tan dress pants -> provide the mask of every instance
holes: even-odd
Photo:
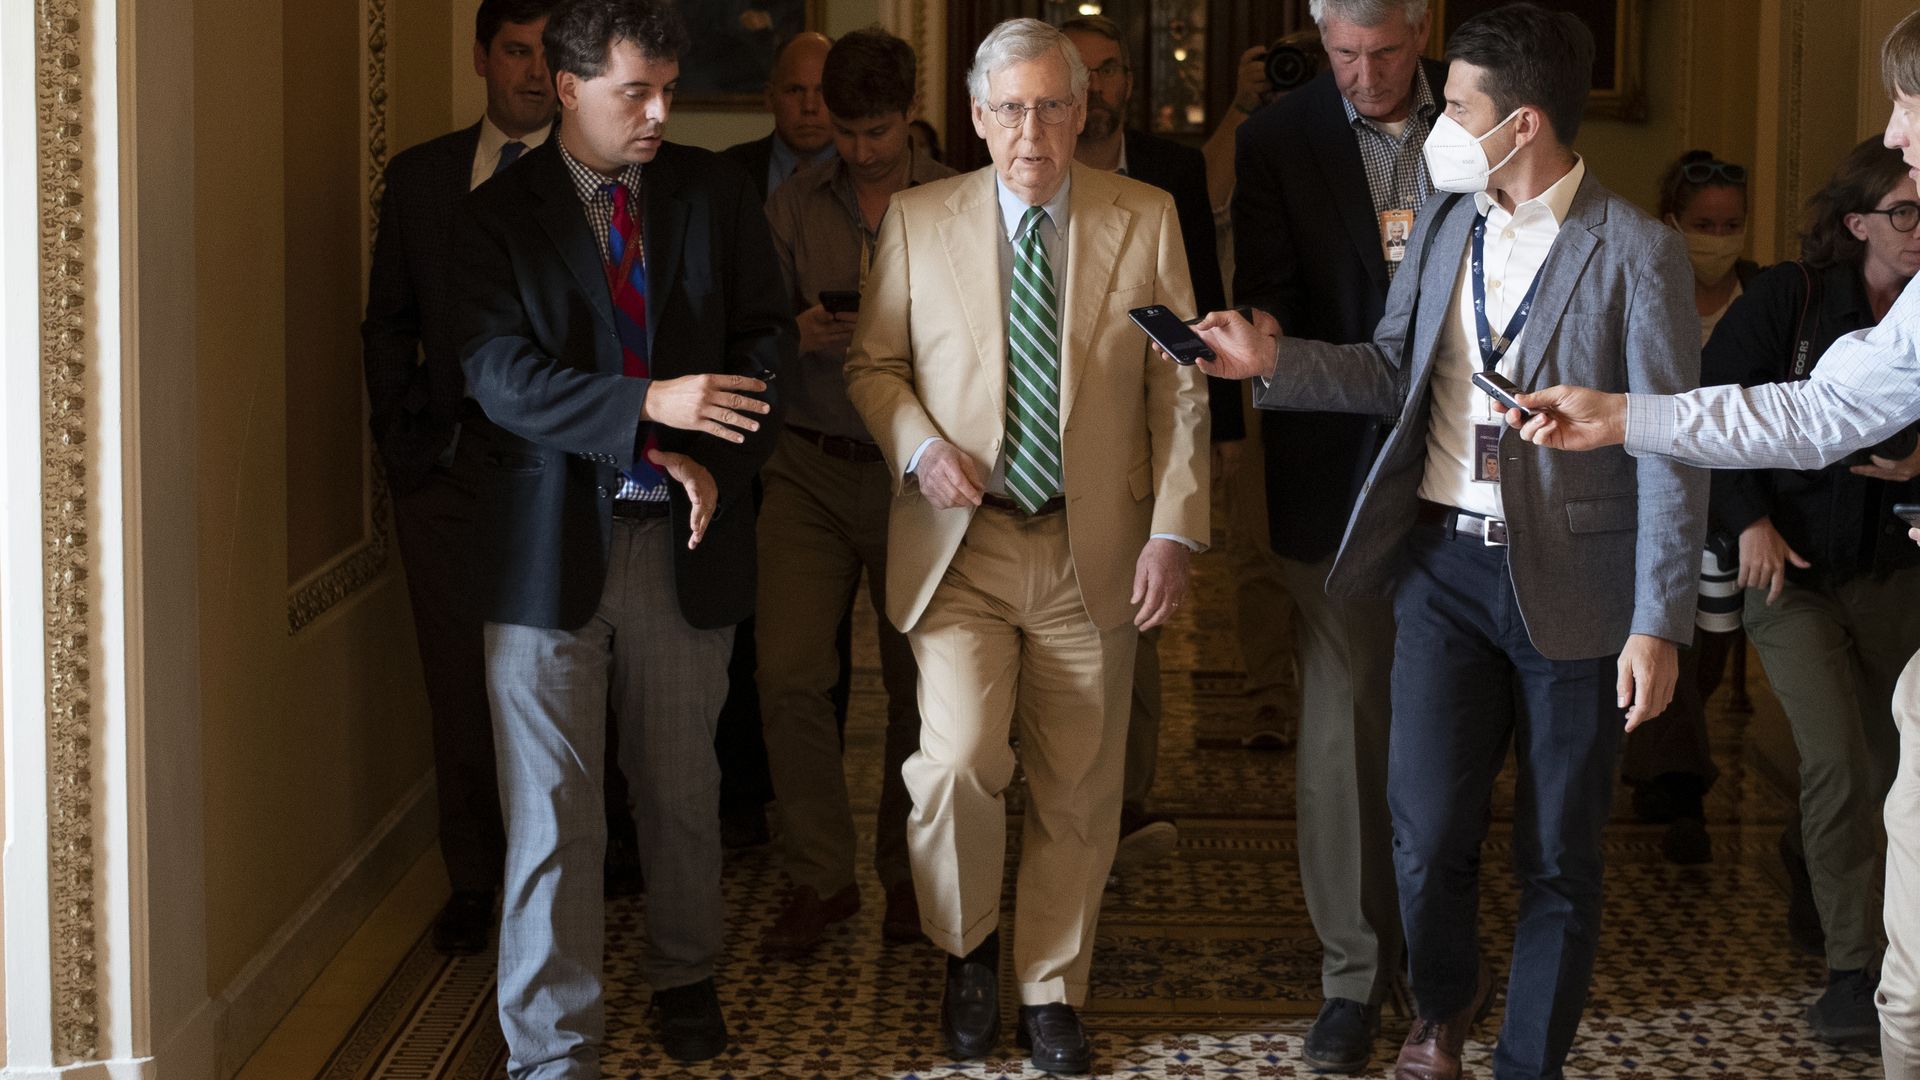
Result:
[[[1899,768],[1883,809],[1887,842],[1884,920],[1888,943],[1876,1000],[1881,1016],[1883,1063],[1887,1080],[1920,1080],[1920,653],[1904,669],[1894,694],[1893,713],[1900,737]]]
[[[918,624],[908,634],[920,671],[921,744],[902,770],[913,801],[907,835],[924,930],[938,946],[957,956],[976,948],[999,924],[1006,845],[1005,793],[1016,762],[1008,737],[1017,720],[1028,791],[1017,887],[1012,957],[1022,1004],[1085,1003],[1097,915],[1117,841],[1136,630],[1130,622],[1102,632],[1091,621],[1079,592],[1062,512],[1039,517],[982,507]]]

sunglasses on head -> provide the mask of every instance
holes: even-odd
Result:
[[[1745,185],[1747,181],[1747,171],[1744,166],[1715,160],[1710,162],[1695,162],[1683,166],[1681,172],[1682,179],[1691,184],[1706,184],[1718,179],[1730,184]]]

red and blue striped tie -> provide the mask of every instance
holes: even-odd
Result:
[[[615,322],[623,354],[623,374],[629,377],[649,378],[647,327],[646,275],[643,240],[639,226],[629,209],[629,192],[625,184],[616,182],[602,187],[611,194],[612,213],[608,235],[608,267]],[[620,498],[656,500],[665,496],[665,476],[643,455],[624,471]],[[646,427],[645,451],[657,450],[657,437],[652,425],[643,421]],[[623,265],[631,267],[624,280],[616,280]],[[627,256],[628,244],[639,245],[630,260]]]

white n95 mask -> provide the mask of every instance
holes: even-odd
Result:
[[[1423,153],[1432,183],[1436,189],[1453,193],[1471,194],[1485,191],[1492,173],[1507,164],[1518,151],[1519,145],[1497,164],[1489,165],[1483,142],[1519,115],[1521,109],[1517,109],[1479,138],[1472,135],[1451,117],[1443,113],[1436,119],[1423,147]]]

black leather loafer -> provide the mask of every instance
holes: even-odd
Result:
[[[728,1033],[713,980],[709,978],[699,982],[655,992],[652,997],[661,1045],[668,1056],[682,1063],[705,1061],[720,1055],[727,1047]]]
[[[1002,1032],[998,993],[998,940],[996,932],[966,957],[948,957],[945,989],[941,1010],[941,1028],[951,1054],[956,1060],[971,1060],[986,1056],[993,1051]]]
[[[1302,1061],[1315,1072],[1348,1074],[1363,1072],[1370,1063],[1374,1044],[1379,1032],[1380,1018],[1378,1009],[1350,999],[1330,998],[1324,1001],[1316,1019],[1302,1045]]]
[[[1089,1037],[1074,1008],[1064,1003],[1021,1007],[1017,1043],[1021,1049],[1029,1050],[1031,1063],[1041,1071],[1060,1074],[1083,1074],[1090,1071],[1092,1050]]]

